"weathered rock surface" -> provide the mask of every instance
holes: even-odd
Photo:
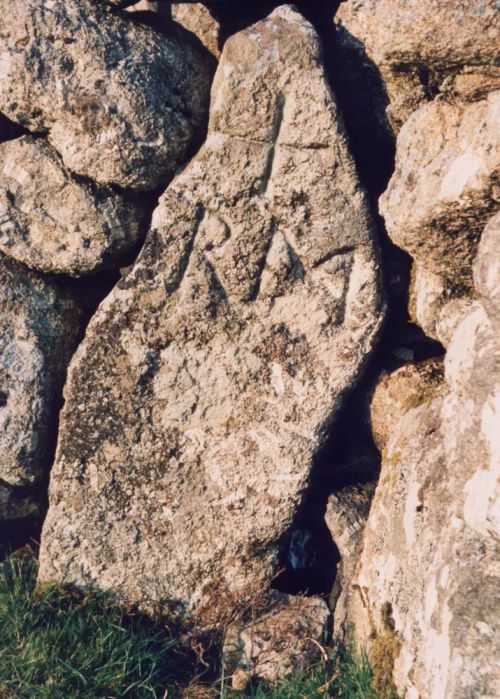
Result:
[[[357,561],[360,554],[363,530],[367,520],[376,483],[366,483],[346,486],[330,495],[325,514],[325,521],[333,540],[339,551],[340,559],[337,565],[335,580],[329,599],[330,607],[336,611],[333,620],[333,629],[336,636],[341,636],[348,619],[349,603],[349,597],[352,593],[351,585]]]
[[[90,182],[74,177],[64,166],[59,155],[45,139],[26,136],[0,145],[0,250],[30,267],[45,272],[55,272],[78,276],[120,263],[125,253],[130,253],[143,231],[142,223],[144,216],[138,203],[126,199],[119,191],[95,186]]]
[[[498,433],[500,401],[500,350],[498,328],[494,328],[495,309],[489,318],[484,308],[498,308],[499,254],[491,249],[491,227],[480,246],[476,266],[477,290],[483,295],[455,330],[445,360],[445,382],[440,386],[433,381],[423,393],[418,380],[408,402],[400,400],[407,368],[384,380],[375,393],[373,412],[384,442],[382,472],[363,537],[363,549],[352,580],[349,601],[349,623],[356,642],[370,646],[378,685],[387,690],[393,681],[401,697],[420,699],[457,699],[465,697],[497,697],[500,691],[498,664],[498,614],[500,506],[500,459]],[[398,404],[399,420],[389,405]],[[413,396],[425,399],[416,405]],[[495,252],[490,265],[485,259]]]
[[[477,251],[477,245],[486,222],[498,206],[499,193],[498,182],[500,155],[500,92],[495,92],[482,102],[466,106],[436,101],[423,107],[412,115],[399,134],[396,155],[396,170],[385,193],[380,200],[380,209],[385,219],[388,232],[393,241],[412,255],[418,264],[441,276],[455,286],[472,286],[471,265]]]
[[[460,322],[465,316],[474,302],[470,294],[470,284],[468,279],[466,286],[455,285],[440,275],[428,270],[425,266],[415,263],[413,264],[409,294],[409,312],[412,320],[422,328],[426,335],[439,341],[446,347],[448,346],[454,331]],[[466,276],[470,278],[470,272]]]
[[[483,233],[477,256],[474,265],[474,283],[493,329],[500,330],[500,249],[499,245],[500,235],[500,211],[489,221]]]
[[[500,87],[500,60],[497,48],[499,28],[498,9],[496,0],[447,0],[438,4],[433,0],[349,0],[340,6],[337,18],[347,32],[365,47],[367,57],[380,69],[391,103],[388,112],[394,127],[398,129],[421,104],[439,94],[467,101],[484,98],[487,93]]]
[[[232,685],[234,689],[244,689],[252,678],[264,679],[272,683],[304,670],[323,658],[322,646],[328,639],[331,614],[327,605],[322,598],[294,596],[275,593],[268,611],[261,614],[256,619],[245,622],[234,622],[226,631],[223,652],[223,658],[226,674],[232,675]]]
[[[194,607],[216,585],[222,599],[277,571],[279,544],[289,526],[307,484],[314,455],[324,440],[326,429],[359,375],[373,345],[382,317],[378,263],[365,195],[358,182],[335,103],[324,74],[318,37],[309,23],[289,6],[282,6],[263,21],[227,41],[214,84],[209,135],[201,151],[165,192],[153,217],[152,229],[136,266],[104,302],[92,320],[69,372],[56,461],[51,480],[51,503],[43,534],[40,579],[57,579],[98,585],[144,603],[173,597]]]
[[[53,282],[31,272],[16,262],[0,254],[0,282],[1,294],[0,317],[0,519],[14,519],[38,512],[38,500],[33,491],[38,481],[46,477],[57,431],[56,422],[60,404],[60,395],[68,364],[80,330],[80,314],[73,300]]]
[[[211,54],[216,58],[220,58],[219,39],[219,24],[213,17],[205,6],[201,3],[183,4],[185,3],[172,3],[172,18],[177,22],[196,35]]]
[[[390,237],[414,258],[409,307],[410,314],[429,336],[447,346],[457,326],[469,311],[473,302],[472,264],[485,223],[498,207],[499,193],[498,183],[500,116],[500,92],[495,92],[483,101],[468,105],[452,104],[436,101],[422,107],[412,115],[401,130],[397,141],[396,170],[380,203]]]
[[[382,450],[386,447],[397,421],[411,409],[417,406],[430,401],[441,384],[443,379],[442,359],[438,358],[412,364],[407,364],[396,371],[381,378],[375,390],[370,407],[371,421],[373,436],[378,448]]]
[[[168,37],[141,25],[135,24],[100,1],[80,0],[27,0],[19,4],[16,0],[0,0],[0,13],[3,19],[0,34],[0,110],[11,119],[34,131],[48,132],[50,142],[62,156],[65,166],[75,173],[89,177],[102,184],[112,184],[139,190],[151,190],[166,183],[186,156],[203,129],[207,112],[212,66],[208,56],[173,35]]]

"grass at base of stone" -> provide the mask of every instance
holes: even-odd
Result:
[[[0,564],[0,699],[119,699],[166,698],[203,699],[252,697],[256,699],[299,699],[303,697],[335,697],[339,699],[379,699],[379,695],[371,688],[371,670],[365,657],[359,664],[342,648],[331,649],[330,660],[275,687],[269,687],[262,684],[248,688],[245,692],[234,692],[218,683],[203,684],[195,679],[201,668],[197,658],[180,640],[180,629],[113,605],[108,598],[59,587],[36,588],[36,563],[32,557],[14,557]]]
[[[157,690],[173,682],[176,671],[175,641],[165,627],[154,624],[142,615],[134,616],[111,604],[104,596],[85,595],[74,590],[51,587],[36,591],[36,565],[32,558],[9,559],[0,566],[0,699],[18,699],[94,699],[107,697],[154,698]]]
[[[245,693],[228,692],[222,695],[224,699],[234,699],[242,697],[251,697],[255,699],[299,699],[303,697],[309,699],[314,697],[318,699],[335,697],[337,699],[382,699],[372,686],[372,674],[368,660],[364,655],[359,663],[354,659],[353,655],[342,648],[338,647],[332,650],[329,661],[319,665],[306,673],[302,673],[293,677],[274,688],[263,685],[250,688]]]

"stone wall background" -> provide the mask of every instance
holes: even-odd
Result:
[[[498,697],[498,587],[499,357],[498,164],[499,145],[498,10],[494,1],[389,0],[281,3],[128,3],[93,0],[0,0],[0,472],[0,550],[42,533],[40,578],[107,588],[148,607],[174,601],[201,613],[214,594],[227,607],[270,580],[275,588],[261,622],[232,629],[227,662],[237,676],[274,676],[265,655],[253,657],[247,639],[302,619],[298,637],[310,634],[322,642],[331,612],[335,636],[369,649],[380,691],[409,698]],[[276,677],[315,658],[291,650],[276,661]],[[306,590],[314,602],[300,606],[295,595]]]

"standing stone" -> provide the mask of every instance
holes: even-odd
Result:
[[[124,597],[147,604],[172,597],[193,607],[215,591],[228,605],[277,571],[279,548],[308,484],[312,462],[347,392],[357,380],[373,346],[383,316],[377,257],[365,194],[359,184],[334,99],[324,73],[319,40],[311,25],[290,6],[281,6],[265,20],[232,37],[225,46],[214,85],[208,138],[203,148],[161,197],[145,247],[132,272],[116,287],[94,316],[69,372],[57,454],[51,482],[51,503],[42,538],[40,580],[56,579],[113,589]]]
[[[80,313],[70,295],[61,290],[55,282],[37,275],[0,253],[0,520],[24,517],[38,513],[41,494],[36,492],[37,484],[47,477],[57,432],[57,419],[66,369],[80,332]]]
[[[499,33],[498,8],[497,0],[447,0],[441,3],[434,0],[350,0],[340,5],[336,18],[350,38],[363,46],[367,57],[380,71],[391,101],[388,112],[396,131],[420,105],[440,94],[466,101],[482,99],[491,91],[500,87],[500,73],[497,46]]]
[[[47,131],[49,140],[61,155],[65,166],[75,173],[89,177],[102,184],[112,184],[139,190],[152,190],[168,181],[202,133],[207,112],[212,68],[211,57],[174,36],[163,35],[145,26],[135,24],[100,1],[82,0],[0,0],[2,27],[0,34],[0,109],[6,116],[33,131]]]
[[[498,298],[495,294],[500,281],[498,244],[493,251],[489,234],[480,245],[475,269],[476,288],[482,296],[454,331],[445,359],[445,383],[433,379],[422,392],[420,378],[408,401],[400,401],[400,419],[394,419],[394,411],[386,407],[404,392],[401,369],[376,390],[373,410],[378,433],[383,433],[382,472],[363,537],[362,551],[350,587],[348,622],[356,643],[370,647],[374,673],[380,689],[388,692],[394,684],[400,695],[412,699],[461,699],[465,697],[497,697],[500,693],[498,658],[498,606],[500,539],[500,457],[498,433],[500,405],[500,346],[494,321]]]
[[[99,270],[107,266],[116,265],[139,241],[144,216],[138,203],[126,199],[122,193],[75,178],[64,166],[59,155],[45,139],[26,136],[0,145],[0,250],[30,267],[45,272],[55,272],[78,276]]]

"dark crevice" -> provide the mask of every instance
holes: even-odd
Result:
[[[439,85],[434,83],[430,72],[427,67],[422,65],[422,66],[417,67],[417,74],[421,84],[425,97],[428,101],[432,101],[439,93]]]
[[[249,27],[259,21],[266,18],[274,9],[284,4],[282,0],[205,0],[202,4],[206,6],[220,27],[219,38],[219,48],[222,49],[227,39],[236,33]],[[333,18],[338,8],[343,0],[297,0],[292,3],[315,27],[320,34],[324,37],[330,34],[333,38]],[[140,11],[126,14],[133,21],[143,23],[161,32],[166,30],[167,24],[172,24],[171,11],[172,0],[158,0],[158,12]],[[132,0],[124,0],[118,8],[123,10],[136,3]],[[190,4],[190,0],[185,0],[185,4]],[[327,48],[330,41],[325,44]]]
[[[276,589],[291,594],[317,594],[328,595],[334,584],[338,564],[341,559],[339,551],[325,522],[325,513],[330,495],[353,486],[371,486],[373,492],[380,473],[381,455],[374,441],[370,417],[370,404],[373,393],[380,377],[410,362],[417,362],[444,354],[443,348],[439,343],[427,338],[421,329],[409,322],[404,323],[389,311],[378,345],[370,360],[358,385],[348,394],[324,444],[315,457],[308,487],[292,524],[282,542],[280,567],[282,571],[273,584]],[[302,548],[302,562],[297,552],[296,548]]]
[[[408,312],[408,300],[412,260],[409,255],[392,243],[386,231],[383,219],[378,212],[378,198],[386,189],[395,167],[395,138],[386,113],[389,101],[379,71],[366,55],[362,46],[341,27],[334,36],[333,24],[326,29],[315,21],[315,25],[323,41],[327,73],[342,114],[360,179],[367,192],[380,250],[387,307],[386,318],[376,347],[357,386],[346,395],[343,407],[329,430],[329,435],[314,461],[309,484],[295,518],[282,542],[281,563],[282,572],[275,581],[275,588],[293,594],[328,594],[332,589],[341,556],[324,519],[330,495],[359,486],[373,495],[380,474],[381,456],[373,438],[370,416],[370,402],[377,383],[384,374],[394,371],[403,365],[442,355],[445,351],[441,344],[427,337],[420,328],[411,322]],[[302,559],[293,551],[301,549]]]
[[[42,527],[43,517],[26,517],[13,520],[0,520],[0,562],[13,552],[27,545],[32,545],[35,551],[37,549]]]
[[[352,151],[362,181],[374,202],[386,188],[394,169],[395,161],[395,136],[387,114],[389,101],[384,82],[377,67],[368,56],[362,43],[342,26],[338,24],[330,54],[329,72],[331,83],[342,112]]]
[[[253,2],[243,0],[236,2],[232,0],[208,0],[202,4],[206,4],[212,15],[220,24],[220,34],[219,41],[221,49],[229,37],[242,30],[265,18],[277,7],[284,4],[281,0],[257,0]],[[333,27],[333,17],[340,4],[340,0],[296,0],[293,4],[316,28],[322,35]]]
[[[19,138],[25,135],[31,135],[29,131],[18,124],[12,121],[2,114],[0,112],[0,143]]]

